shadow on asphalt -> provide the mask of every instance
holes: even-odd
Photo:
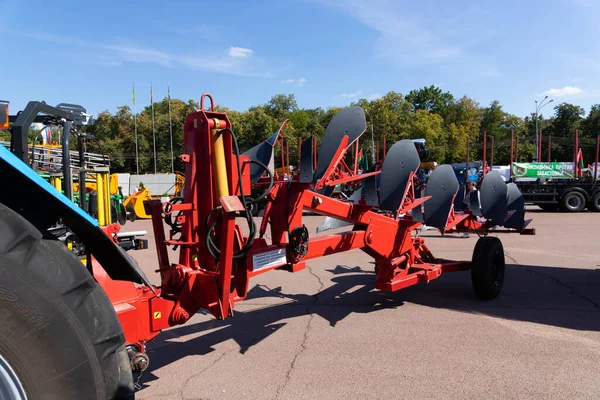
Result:
[[[243,354],[250,348],[286,325],[285,320],[312,314],[326,320],[333,326],[351,314],[372,313],[384,309],[401,307],[405,302],[436,308],[453,310],[458,312],[475,313],[508,320],[523,321],[584,331],[600,331],[600,269],[590,270],[521,265],[507,265],[506,281],[502,294],[496,300],[484,301],[477,298],[472,291],[469,271],[444,275],[426,285],[418,285],[393,293],[377,291],[373,288],[375,275],[358,267],[339,266],[329,271],[334,277],[324,283],[328,286],[315,295],[289,294],[282,292],[281,288],[269,288],[258,285],[250,290],[247,299],[256,299],[277,297],[287,300],[282,304],[270,305],[246,311],[236,311],[234,317],[222,321],[212,320],[171,329],[158,337],[149,347],[152,369],[157,369],[190,355],[202,355],[214,351],[213,345],[229,340],[235,340]],[[171,339],[201,332],[212,330],[185,342],[176,342]],[[145,375],[143,381],[149,382],[157,378],[150,373]]]

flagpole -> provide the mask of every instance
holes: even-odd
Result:
[[[155,128],[154,115],[153,97],[152,92],[152,81],[151,84],[150,93],[151,99],[151,103],[152,123],[153,143],[154,153],[154,172],[156,175],[157,171],[157,163],[156,142]]]
[[[135,146],[136,168],[136,174],[139,175],[139,163],[138,144],[137,123],[137,111],[135,99],[135,87],[133,83],[132,98],[132,100],[134,108],[134,126]]]
[[[172,174],[174,174],[174,162],[173,141],[173,134],[172,125],[171,106],[170,85],[170,81],[168,84],[168,105],[169,119],[170,137],[171,157],[172,170]]]

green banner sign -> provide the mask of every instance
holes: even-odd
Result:
[[[537,162],[533,163],[512,163],[512,173],[515,178],[544,178],[569,179],[574,177],[574,167],[573,162]]]

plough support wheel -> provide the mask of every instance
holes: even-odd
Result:
[[[473,288],[477,296],[483,299],[492,299],[496,297],[500,294],[504,282],[505,266],[505,262],[503,246],[500,240],[496,237],[487,236],[479,238],[477,242],[473,253],[471,275]]]

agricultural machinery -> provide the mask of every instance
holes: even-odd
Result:
[[[336,253],[359,249],[375,259],[375,288],[389,292],[439,278],[443,273],[470,270],[474,292],[484,300],[497,297],[503,286],[505,262],[502,242],[487,234],[491,228],[501,226],[512,232],[527,232],[522,198],[514,185],[506,185],[499,175],[489,172],[478,190],[469,194],[466,207],[454,206],[459,186],[451,165],[442,165],[432,173],[423,191],[414,188],[420,160],[413,141],[405,140],[395,143],[376,167],[361,174],[344,174],[343,157],[366,129],[364,110],[358,107],[344,108],[330,121],[317,154],[314,136],[301,143],[298,171],[289,179],[278,180],[269,164],[273,145],[267,141],[245,156],[240,152],[234,129],[226,113],[215,112],[211,95],[202,95],[200,109],[187,116],[184,129],[184,151],[180,158],[185,165],[184,197],[179,201],[148,200],[143,204],[152,218],[161,284],[154,287],[133,259],[116,245],[117,226],[99,227],[97,222],[48,184],[12,153],[0,146],[0,172],[16,189],[0,192],[0,276],[0,393],[9,399],[34,398],[56,399],[79,398],[133,398],[133,376],[148,368],[147,345],[164,329],[185,323],[202,308],[220,320],[233,316],[235,304],[247,297],[250,278],[278,269],[300,272],[310,260]],[[434,256],[418,233],[425,224],[445,233],[456,231],[475,231],[481,235],[470,261],[455,261]],[[83,242],[88,256],[84,266],[46,232],[60,218]],[[313,236],[302,222],[305,210],[350,224],[346,231]],[[362,181],[361,189],[348,202],[328,196],[327,191],[336,184]],[[257,224],[250,213],[252,203],[265,199],[266,205],[262,222]],[[258,198],[249,198],[252,185],[264,188]],[[248,235],[244,234],[238,221],[248,224]],[[168,249],[177,247],[174,259]],[[203,106],[210,99],[210,108]]]

